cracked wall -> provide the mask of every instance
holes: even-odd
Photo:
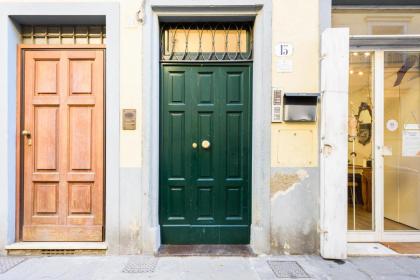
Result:
[[[318,168],[272,168],[271,175],[271,245],[273,254],[312,254],[319,252],[319,235],[317,231],[319,218],[319,172]]]

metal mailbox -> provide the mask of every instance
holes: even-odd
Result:
[[[283,120],[286,122],[315,122],[317,118],[317,108],[319,93],[284,93],[283,99],[283,104],[284,108],[283,113],[284,113]]]

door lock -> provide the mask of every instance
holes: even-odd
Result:
[[[27,142],[30,147],[32,145],[31,132],[28,130],[23,130],[21,134],[24,136],[26,136],[28,140],[28,142]]]
[[[195,149],[198,147],[197,143],[193,142],[195,143],[192,143],[192,148]]]

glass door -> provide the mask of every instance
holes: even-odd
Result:
[[[384,115],[383,148],[384,210],[383,224],[385,232],[393,232],[416,231],[420,229],[420,63],[420,51],[384,51],[384,88],[383,109]]]
[[[353,242],[386,241],[420,241],[420,51],[389,50],[371,50],[364,51],[351,51],[350,56],[349,100],[348,171],[348,241]]]
[[[375,224],[374,173],[372,171],[374,167],[374,137],[375,117],[374,113],[375,81],[375,53],[372,51],[355,51],[350,53],[348,116],[348,156],[347,197],[348,221],[347,225],[350,237],[357,238],[368,235],[372,235],[375,229]]]

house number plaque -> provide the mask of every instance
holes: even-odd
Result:
[[[123,130],[135,130],[136,128],[136,109],[123,109]]]

